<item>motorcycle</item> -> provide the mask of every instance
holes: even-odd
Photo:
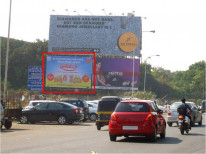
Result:
[[[181,134],[184,135],[184,130],[188,135],[190,128],[190,118],[189,120],[188,116],[179,115],[178,120],[178,124]]]

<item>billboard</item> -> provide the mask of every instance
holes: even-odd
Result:
[[[63,55],[59,56],[55,55],[47,55],[46,58],[46,66],[45,83],[45,87],[52,87],[79,88],[84,88],[91,89],[92,87],[92,65],[93,61],[92,57],[86,56],[67,56]]]
[[[128,90],[132,90],[132,85],[134,89],[134,90],[138,90],[139,71],[140,61],[139,59],[134,59],[134,75],[133,72],[133,59],[123,58],[96,58],[95,69],[95,88],[98,89],[117,89]],[[134,81],[133,79],[134,76]]]
[[[42,66],[28,66],[28,90],[31,91],[42,91]]]
[[[49,37],[48,52],[64,52],[75,51],[75,49],[79,51],[83,50],[84,51],[88,49],[89,52],[94,52],[98,55],[111,55],[134,56],[132,55],[138,56],[140,55],[141,33],[142,32],[141,17],[137,17],[131,16],[132,17],[120,16],[77,16],[55,15],[50,15],[50,26]],[[132,51],[128,52],[123,47],[135,47]],[[119,40],[122,35],[124,39]],[[123,35],[125,34],[132,34],[130,35]]]

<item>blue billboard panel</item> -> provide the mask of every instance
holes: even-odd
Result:
[[[92,79],[92,57],[74,56],[54,56],[48,55],[46,58],[46,68],[45,83],[45,87],[56,87],[75,88],[84,88],[91,89]]]
[[[75,51],[75,49],[82,50],[80,49],[96,52],[96,55],[117,55],[128,56],[133,55],[138,56],[140,55],[142,26],[141,23],[141,17],[137,17],[131,16],[132,17],[120,16],[76,16],[54,15],[50,15],[50,28],[49,37],[48,52],[64,52]],[[138,47],[132,52],[128,52],[122,51],[119,46],[118,41],[120,37],[127,32],[133,33],[137,37],[138,41]],[[134,38],[128,37],[121,43],[128,45],[135,43],[130,41]]]
[[[42,66],[29,66],[28,69],[28,90],[31,91],[42,91]]]

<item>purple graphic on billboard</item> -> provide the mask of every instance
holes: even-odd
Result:
[[[114,89],[131,90],[133,86],[134,90],[138,90],[139,70],[140,61],[139,59],[135,59],[134,62],[134,81],[133,78],[133,59],[129,58],[96,58],[95,67],[95,85],[96,89]]]

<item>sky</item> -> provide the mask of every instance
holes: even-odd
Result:
[[[10,38],[33,42],[37,39],[44,40],[44,39],[49,40],[49,33],[50,15],[79,15],[96,15],[102,16],[111,14],[114,16],[124,16],[134,11],[135,15],[142,17],[142,48],[141,52],[142,56],[142,62],[146,62],[154,67],[161,67],[172,72],[177,71],[185,71],[189,69],[189,66],[203,60],[206,61],[206,0],[125,0],[66,0],[12,0],[10,34]],[[9,9],[10,1],[8,0],[0,0],[0,36],[5,37],[9,36],[8,35]],[[147,32],[155,29],[155,33]]]

